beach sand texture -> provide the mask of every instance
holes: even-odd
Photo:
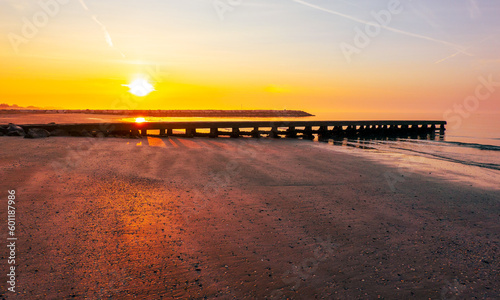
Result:
[[[117,139],[55,138],[30,140],[14,137],[2,137],[1,173],[4,199],[8,189],[16,189],[18,225],[18,292],[25,299],[65,299],[70,298],[113,299],[266,299],[472,299],[500,299],[499,256],[499,190],[468,186],[436,177],[415,174],[394,190],[390,189],[384,174],[393,170],[389,166],[333,150],[331,145],[299,140],[174,138]],[[3,298],[15,299],[14,295],[5,292],[6,282],[0,283]],[[1,270],[7,270],[6,251],[2,251]],[[6,216],[6,205],[1,205],[0,214]]]

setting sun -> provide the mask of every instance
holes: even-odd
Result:
[[[129,91],[130,93],[135,95],[141,97],[147,96],[149,94],[153,91],[155,91],[154,87],[147,79],[143,78],[137,78],[129,84],[127,85],[123,85],[129,87]]]
[[[139,117],[135,119],[135,122],[138,123],[142,123],[146,122],[146,119],[142,117]]]

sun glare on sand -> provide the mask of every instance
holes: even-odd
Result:
[[[143,78],[138,78],[134,80],[129,84],[125,85],[122,86],[126,86],[129,87],[129,92],[134,95],[141,97],[147,96],[149,94],[153,91],[155,91],[154,87],[147,79]]]
[[[142,123],[146,122],[146,119],[142,117],[139,117],[135,119],[135,122],[138,123]]]

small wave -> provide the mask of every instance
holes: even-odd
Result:
[[[470,161],[454,158],[443,155],[421,151],[405,148],[392,146],[391,148],[401,150],[427,155],[437,158],[441,160],[446,161],[462,164],[464,165],[475,166],[483,168],[491,169],[496,170],[500,170],[500,164],[490,163],[486,163]]]
[[[458,142],[448,141],[444,141],[440,143],[443,143],[450,144],[458,146],[473,148],[481,150],[496,151],[500,151],[500,146],[491,145],[485,144],[472,143]]]

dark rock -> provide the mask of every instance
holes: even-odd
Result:
[[[107,136],[107,134],[105,132],[99,131],[95,133],[95,137],[99,138],[103,138]]]
[[[31,139],[40,138],[46,138],[50,136],[50,134],[47,130],[40,128],[31,128],[33,129],[29,129],[27,135],[26,133],[25,138],[33,138]]]
[[[82,130],[80,133],[80,136],[87,137],[93,137],[92,133],[86,130]]]
[[[130,138],[137,138],[141,137],[139,130],[131,130],[130,133]]]
[[[51,137],[52,136],[67,136],[71,135],[66,131],[61,129],[56,129],[50,132]]]
[[[74,131],[69,131],[69,134],[70,136],[79,137],[81,136],[81,132],[76,131],[72,130]]]
[[[118,131],[113,131],[112,134],[113,134],[117,137],[129,137],[130,135],[130,131],[124,130],[116,130]]]
[[[7,129],[7,135],[10,136],[24,136],[25,134],[25,133],[22,127],[18,126],[14,124],[10,123]]]

